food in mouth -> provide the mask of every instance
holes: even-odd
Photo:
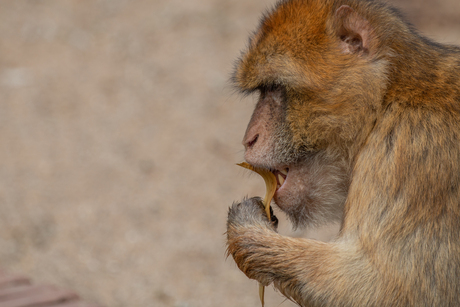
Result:
[[[273,173],[276,177],[277,183],[277,189],[279,189],[284,183],[286,179],[289,169],[287,168],[283,170],[274,170]]]
[[[236,165],[249,169],[257,173],[262,176],[265,182],[266,186],[266,193],[263,202],[268,219],[271,220],[270,211],[270,203],[273,198],[276,191],[282,184],[280,180],[284,183],[285,178],[286,178],[284,174],[280,172],[280,175],[277,175],[269,170],[252,166],[250,163],[243,162]],[[281,178],[282,179],[278,179],[278,177]]]

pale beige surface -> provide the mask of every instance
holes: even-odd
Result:
[[[258,306],[257,283],[247,279],[225,255],[225,227],[227,206],[246,195],[261,195],[265,191],[263,181],[233,164],[242,160],[243,152],[240,143],[254,104],[253,98],[241,99],[227,82],[234,61],[247,42],[247,36],[257,24],[261,11],[274,2],[266,0],[202,0],[134,1],[120,0],[0,0],[0,267],[29,275],[37,282],[49,282],[75,289],[85,298],[109,306],[152,306],[197,307]],[[457,0],[415,1],[400,1],[408,17],[433,38],[460,44],[460,4]],[[268,288],[267,306],[294,306]],[[282,222],[283,231],[289,234],[289,225]]]

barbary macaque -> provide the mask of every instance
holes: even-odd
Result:
[[[460,306],[460,48],[435,43],[417,33],[392,7],[375,1],[355,0],[284,0],[265,15],[237,64],[233,78],[235,85],[244,93],[258,93],[259,99],[244,136],[245,160],[256,167],[269,169],[277,176],[279,186],[274,197],[275,205],[285,212],[295,227],[319,226],[337,220],[342,224],[337,239],[327,242],[281,236],[268,219],[259,198],[246,199],[229,208],[227,227],[228,253],[247,276],[265,285],[271,284],[287,297],[303,306]]]

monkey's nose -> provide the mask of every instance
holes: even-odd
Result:
[[[243,140],[243,144],[245,147],[245,149],[249,149],[253,147],[257,141],[259,137],[259,134],[256,134],[256,135],[250,138],[246,138]]]

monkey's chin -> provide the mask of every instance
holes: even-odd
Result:
[[[295,228],[303,228],[307,226],[317,227],[332,221],[341,221],[343,214],[343,208],[347,195],[346,177],[343,176],[343,171],[338,167],[332,164],[324,164],[320,163],[314,159],[280,168],[284,170],[288,167],[288,172],[281,179],[279,187],[276,191],[274,197],[274,202],[287,216]],[[273,171],[279,181],[280,179],[278,171]]]

